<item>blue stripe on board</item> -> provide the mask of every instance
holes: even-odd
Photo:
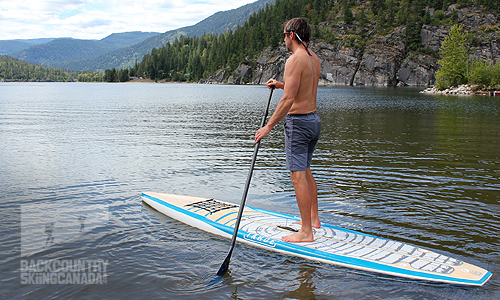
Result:
[[[237,218],[238,217],[231,219],[228,221],[224,223],[223,224],[223,225],[228,226],[230,226],[228,224],[232,222],[236,222]]]
[[[480,281],[455,278],[440,275],[402,269],[375,262],[363,260],[358,258],[350,257],[328,253],[320,250],[313,249],[297,244],[289,243],[277,240],[272,240],[272,243],[265,243],[266,238],[256,235],[249,239],[249,235],[253,235],[239,229],[237,237],[269,248],[274,248],[292,254],[304,256],[313,259],[319,259],[341,264],[374,272],[381,272],[395,276],[398,274],[408,277],[409,276],[425,280],[433,280],[449,282],[451,283],[481,285],[489,279],[492,274],[488,271]],[[231,235],[233,235],[234,229],[228,226],[217,223],[202,216],[189,211],[147,194],[143,193],[142,197],[149,199],[176,211],[183,213],[192,218],[204,222],[213,227]],[[286,218],[297,219],[299,218],[261,209],[251,208],[257,211],[273,216]],[[328,227],[347,232],[378,238],[378,237],[326,224],[321,226]]]
[[[228,216],[233,214],[237,214],[239,212],[232,212],[228,213],[214,221],[217,222],[218,222],[224,218]],[[228,223],[227,221],[225,224],[224,222],[224,225]]]
[[[197,213],[202,210],[204,209],[202,208],[200,208],[198,207],[193,206],[188,208],[185,210],[190,211],[196,213]]]

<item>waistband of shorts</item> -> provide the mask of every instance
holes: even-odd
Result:
[[[317,114],[317,111],[313,111],[315,112],[311,112],[306,114],[287,114],[287,116],[292,117],[302,117],[306,116],[313,115]]]

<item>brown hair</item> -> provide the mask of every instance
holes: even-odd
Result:
[[[292,31],[299,36],[301,40],[307,43],[308,43],[311,37],[311,27],[305,18],[294,18],[290,20],[289,20],[284,23],[283,24],[283,28],[285,32],[289,32]]]

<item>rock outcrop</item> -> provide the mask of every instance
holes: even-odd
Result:
[[[500,92],[493,90],[482,90],[478,88],[480,87],[476,85],[472,85],[464,84],[466,85],[461,85],[457,87],[451,87],[443,90],[439,90],[434,87],[430,87],[423,90],[419,93],[427,94],[444,95],[467,96],[479,95],[484,96],[500,96]]]
[[[430,94],[450,95],[467,96],[474,95],[476,90],[477,90],[477,86],[465,85],[461,85],[457,87],[453,87],[443,90],[439,90],[434,87],[430,88],[427,88],[419,93]]]
[[[396,28],[386,35],[379,35],[369,31],[366,36],[370,37],[362,44],[357,41],[331,44],[323,41],[314,41],[310,44],[310,48],[317,53],[321,63],[321,85],[383,86],[425,86],[429,87],[435,84],[434,74],[438,70],[437,55],[442,43],[450,30],[450,26],[423,25],[421,31],[421,41],[426,50],[415,53],[405,48],[406,27],[402,26]],[[458,9],[452,4],[444,14],[451,15],[456,10],[458,23],[463,25],[466,31],[476,33],[471,45],[471,56],[475,59],[488,60],[492,62],[500,62],[500,17],[493,14],[483,14],[481,10],[468,8]],[[269,78],[282,79],[286,59],[289,54],[283,45],[276,50],[268,49],[261,54],[257,60],[239,65],[235,71],[223,70],[203,82],[212,83],[245,84],[264,84]],[[345,36],[344,25],[332,26],[324,24],[334,29],[337,36]],[[429,12],[432,16],[435,12],[430,8]]]

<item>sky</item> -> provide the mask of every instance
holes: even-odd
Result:
[[[171,30],[195,24],[219,11],[224,11],[240,7],[257,0],[0,0],[0,40],[69,37],[80,39],[101,39],[111,34],[131,31],[158,32],[162,33]]]

